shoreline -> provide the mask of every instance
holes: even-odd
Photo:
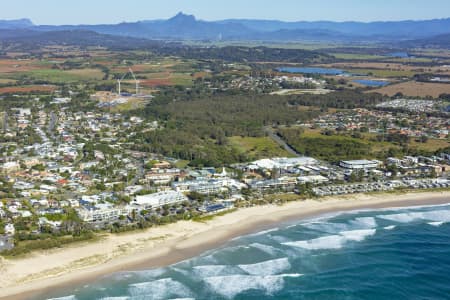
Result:
[[[42,251],[16,259],[2,259],[0,266],[0,299],[32,299],[48,294],[61,293],[67,288],[85,284],[102,278],[107,275],[122,271],[139,270],[162,267],[197,256],[206,251],[223,246],[231,239],[275,227],[277,224],[298,221],[331,213],[345,212],[366,209],[375,209],[445,204],[450,202],[450,191],[425,191],[412,193],[398,194],[385,193],[375,194],[357,194],[300,201],[289,202],[281,206],[269,205],[244,208],[203,223],[192,221],[183,221],[159,227],[150,228],[146,230],[115,235],[110,234],[98,241],[82,243],[48,251]]]

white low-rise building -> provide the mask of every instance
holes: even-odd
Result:
[[[359,169],[364,170],[370,169],[374,169],[380,166],[381,162],[377,160],[350,160],[346,161],[341,161],[339,165],[343,168],[355,170]]]
[[[323,176],[319,175],[312,175],[308,176],[301,176],[297,177],[297,182],[300,184],[310,183],[317,184],[325,183],[329,181],[329,179]]]
[[[85,222],[98,222],[113,221],[118,219],[122,215],[127,215],[130,211],[125,207],[114,207],[109,204],[98,204],[93,207],[89,208],[82,207],[77,210],[79,217]]]
[[[188,201],[188,199],[185,195],[180,192],[174,191],[164,191],[156,193],[145,195],[138,195],[132,203],[132,204],[144,209],[156,208],[160,207],[164,205],[168,205]]]
[[[293,158],[281,158],[263,159],[252,162],[248,167],[250,169],[289,169],[294,167],[318,165],[320,163],[316,159],[309,157],[297,157]]]
[[[39,226],[48,225],[54,228],[60,228],[62,224],[62,221],[51,221],[46,218],[46,217],[43,217],[39,218]]]
[[[15,229],[14,224],[10,223],[5,225],[4,230],[5,234],[12,235],[16,234],[15,233]]]
[[[234,179],[229,178],[225,177],[226,178],[208,179],[202,179],[189,181],[179,182],[175,183],[172,185],[175,190],[182,192],[196,192],[202,194],[215,194],[228,191],[231,189],[240,190],[246,187],[246,185]]]

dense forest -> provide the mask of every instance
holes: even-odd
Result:
[[[305,95],[282,96],[253,94],[238,94],[231,91],[213,93],[194,88],[187,90],[179,88],[167,88],[139,113],[145,118],[157,120],[163,125],[163,129],[156,131],[141,131],[133,138],[140,142],[133,145],[133,149],[154,152],[182,159],[190,160],[192,165],[198,166],[202,165],[215,166],[245,161],[250,159],[235,149],[227,139],[233,136],[254,137],[264,136],[264,126],[292,125],[316,117],[329,107],[343,108],[364,107],[371,106],[381,101],[381,97],[376,94],[365,94],[357,92],[346,91],[317,96]],[[358,145],[351,145],[356,157],[367,153],[367,149]],[[300,106],[311,106],[307,109]]]

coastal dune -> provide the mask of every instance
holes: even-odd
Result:
[[[207,250],[221,246],[232,238],[273,227],[278,223],[298,220],[329,213],[362,209],[369,209],[450,203],[450,191],[398,194],[391,193],[367,195],[363,194],[321,198],[322,199],[290,202],[282,206],[274,205],[258,206],[241,209],[206,222],[183,221],[142,231],[119,234],[104,234],[99,240],[74,244],[58,249],[36,252],[22,258],[12,259],[0,259],[0,299],[26,299],[48,293],[51,291],[56,293],[68,286],[81,285],[111,273],[128,270],[148,269],[164,266],[196,256]]]

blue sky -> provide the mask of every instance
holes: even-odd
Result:
[[[205,20],[217,20],[229,18],[276,19],[290,21],[303,20],[307,21],[324,20],[345,21],[349,20],[362,21],[420,19],[445,18],[450,17],[450,0],[120,0],[3,0],[0,6],[0,19],[30,18],[37,24],[86,24],[115,23],[123,21],[129,21],[168,18],[180,11],[190,14],[194,14],[197,18]]]

